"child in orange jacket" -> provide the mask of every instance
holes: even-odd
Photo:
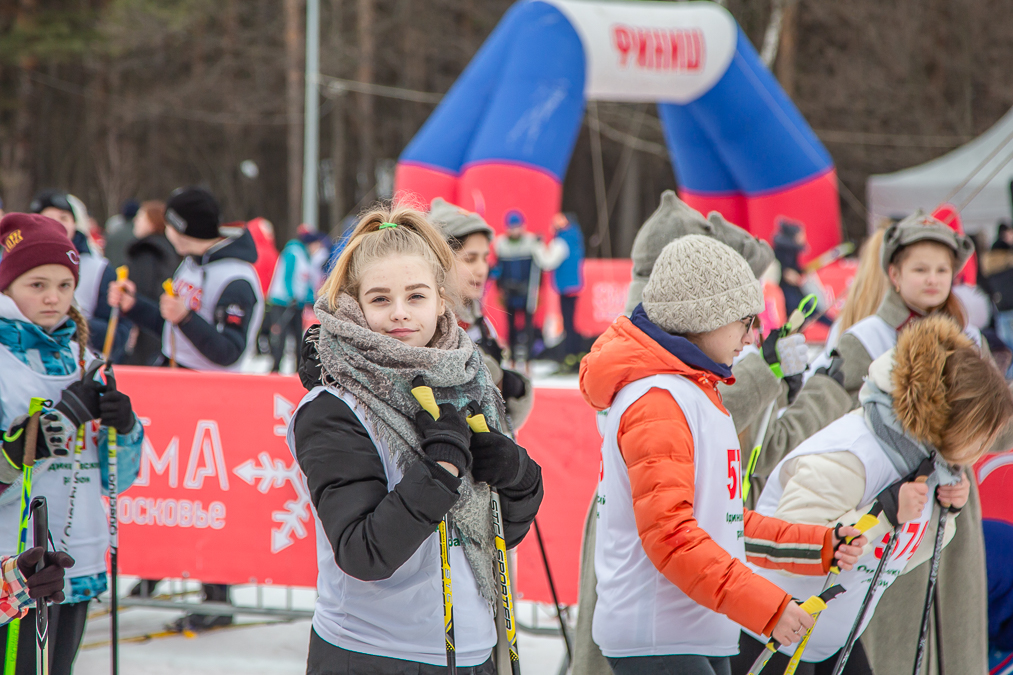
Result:
[[[843,569],[850,569],[865,542],[863,537],[843,546],[832,528],[790,524],[743,509],[741,490],[741,457],[734,424],[715,387],[720,382],[732,383],[731,360],[752,341],[756,314],[764,309],[762,291],[745,260],[731,248],[706,236],[692,235],[674,241],[661,252],[638,306],[630,318],[620,317],[596,343],[581,365],[580,384],[585,400],[602,413],[599,423],[603,438],[595,564],[598,594],[592,634],[617,675],[674,672],[696,675],[729,674],[728,657],[737,653],[739,625],[775,638],[785,645],[796,643],[814,621],[788,594],[748,569],[744,561],[805,575],[825,575],[835,557]],[[854,528],[839,528],[840,536],[860,535]]]

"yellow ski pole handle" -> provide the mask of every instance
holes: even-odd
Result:
[[[120,311],[118,306],[112,308],[108,324],[102,352],[103,358],[107,363],[113,347],[115,334],[118,324]],[[116,268],[116,279],[117,283],[121,283],[127,279],[129,271],[128,267],[124,265]]]
[[[828,602],[846,590],[841,585],[833,585],[817,595],[812,596],[799,605],[802,609],[815,618],[826,608]],[[778,642],[775,638],[771,637],[766,644],[764,649],[751,666],[747,675],[758,675],[777,651]],[[803,639],[804,643],[807,639],[811,628]]]
[[[879,524],[879,518],[871,512],[865,514],[855,523],[853,527],[863,534]],[[834,575],[839,575],[841,571],[837,565],[832,565],[829,571]],[[858,536],[849,536],[844,539],[844,544],[849,544]]]
[[[170,340],[170,368],[177,368],[176,357],[176,338],[174,328],[170,326],[169,334]],[[162,284],[163,293],[171,297],[178,297],[173,287],[172,279],[166,279]]]
[[[504,622],[513,675],[519,675],[520,669],[519,652],[517,642],[515,617],[512,599],[512,588],[509,573],[505,540],[505,536],[502,524],[502,510],[499,494],[495,487],[491,491],[491,502],[494,532],[494,541],[497,557],[497,566],[504,616]],[[469,426],[474,433],[491,433],[484,414],[473,411],[473,414],[468,415],[467,420]]]
[[[442,586],[443,614],[448,673],[456,675],[456,649],[454,631],[452,581],[448,547],[449,525],[449,515],[443,518],[438,525]],[[422,407],[435,419],[439,419],[440,413],[432,389],[424,384],[424,380],[420,375],[413,379],[411,392]]]

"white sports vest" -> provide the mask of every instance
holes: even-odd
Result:
[[[781,461],[774,470],[759,499],[756,511],[762,515],[773,516],[785,488],[780,480],[783,464],[799,456],[844,451],[851,452],[861,460],[866,472],[865,494],[856,508],[861,509],[872,503],[880,492],[901,477],[883,451],[861,414],[847,414],[805,441]],[[885,536],[875,550],[875,555],[866,555],[851,571],[843,571],[836,580],[848,591],[834,599],[822,613],[806,647],[804,661],[819,662],[829,658],[842,648],[858,614],[886,542]],[[892,554],[878,582],[878,586],[860,630],[859,636],[871,619],[876,605],[886,590],[903,571],[918,547],[928,527],[933,507],[930,499],[919,519],[905,524]],[[796,598],[804,599],[821,592],[825,578],[793,575],[748,564],[756,573],[766,578]],[[780,650],[789,655],[794,652],[795,645]],[[759,640],[767,641],[754,633],[749,633]]]
[[[228,366],[219,365],[206,358],[189,340],[178,327],[166,321],[163,330],[162,352],[168,357],[172,352],[171,334],[175,334],[175,358],[179,365],[199,371],[241,371],[245,361],[253,351],[264,313],[264,303],[259,280],[251,264],[235,258],[226,258],[199,265],[188,255],[177,269],[173,279],[174,292],[187,301],[189,308],[212,325],[216,323],[214,312],[220,296],[229,283],[238,279],[244,279],[250,283],[257,297],[257,302],[247,328],[247,345],[243,355],[234,363]]]
[[[100,294],[103,290],[101,286],[101,280],[108,263],[105,258],[89,254],[80,255],[79,280],[75,288],[74,297],[78,306],[86,320],[90,320],[94,315]]]
[[[692,654],[719,657],[738,653],[739,626],[730,619],[695,602],[661,574],[645,553],[635,520],[629,474],[616,441],[622,414],[652,388],[668,390],[686,416],[694,441],[695,471],[694,517],[715,542],[739,560],[745,561],[739,444],[731,417],[720,410],[694,382],[677,375],[654,375],[629,384],[618,393],[603,422],[602,471],[598,487],[597,528],[595,563],[598,596],[593,619],[593,637],[606,657],[623,657],[676,654]]]
[[[845,334],[850,334],[856,337],[874,360],[896,345],[898,331],[877,315],[872,315],[860,321],[851,327]],[[978,329],[968,324],[964,331],[965,335],[971,339],[980,350],[982,337]]]
[[[361,581],[343,572],[335,562],[335,554],[315,510],[318,572],[318,595],[312,624],[318,635],[329,643],[350,651],[434,665],[445,665],[446,657],[442,602],[442,577],[438,535],[436,530],[390,578],[374,581]],[[481,595],[462,546],[449,547],[452,577],[457,664],[463,667],[477,666],[488,660],[497,641],[493,610]],[[390,492],[401,481],[402,473],[384,443],[378,440],[361,407],[352,395],[317,386],[302,399],[289,425],[287,439],[291,453],[295,456],[294,426],[299,409],[322,394],[333,395],[347,403],[367,431],[384,465]]]
[[[98,450],[98,421],[93,421],[86,424],[85,445],[79,458],[79,468],[75,477],[73,456],[44,459],[37,463],[33,472],[32,496],[46,496],[48,504],[50,531],[56,548],[67,552],[77,561],[67,576],[75,578],[106,572],[105,556],[109,541],[106,508],[102,499]],[[3,407],[1,424],[5,430],[15,418],[28,412],[30,397],[44,397],[57,403],[63,389],[81,377],[80,370],[65,376],[49,376],[36,372],[22,362],[4,346],[0,345],[0,399]],[[0,496],[0,555],[16,554],[22,482],[20,478]],[[77,488],[73,501],[73,513],[71,517],[71,489],[76,477]],[[78,353],[77,344],[72,342],[71,347],[76,358]],[[28,546],[33,544],[29,533]]]

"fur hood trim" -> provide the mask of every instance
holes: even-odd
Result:
[[[920,442],[929,444],[937,448],[941,446],[943,434],[949,421],[950,411],[943,379],[943,370],[948,356],[959,348],[974,347],[973,343],[953,320],[946,316],[934,315],[913,322],[900,332],[894,354],[894,365],[892,373],[893,409],[905,433]]]

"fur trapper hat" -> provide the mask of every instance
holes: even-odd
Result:
[[[628,316],[641,301],[644,288],[662,249],[675,240],[686,235],[697,234],[711,237],[731,247],[746,260],[755,277],[759,278],[774,260],[773,251],[767,243],[754,237],[741,228],[729,222],[719,212],[711,211],[707,218],[678,198],[674,191],[667,190],[662,193],[659,207],[645,222],[638,232],[633,245],[631,256],[633,263],[632,282],[628,292],[625,312]]]
[[[730,247],[711,237],[700,235],[689,235],[678,239],[664,247],[657,259],[649,279],[643,291],[642,304],[649,319],[668,333],[677,334],[704,333],[721,327],[750,315],[762,312],[765,306],[761,286],[743,257]]]
[[[941,448],[943,434],[949,422],[950,408],[947,400],[943,372],[948,357],[959,348],[974,347],[973,342],[950,317],[942,315],[932,315],[911,323],[900,332],[893,356],[894,362],[892,374],[894,412],[904,431],[917,441]]]

